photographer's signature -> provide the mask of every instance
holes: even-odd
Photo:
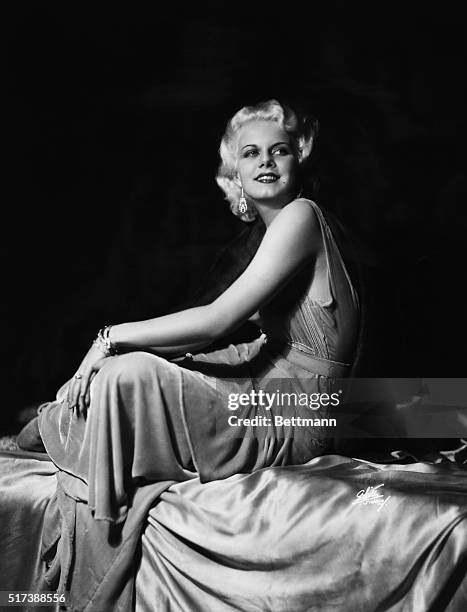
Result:
[[[379,492],[379,489],[384,486],[384,483],[375,487],[369,486],[365,490],[363,489],[358,492],[355,499],[352,503],[352,505],[360,504],[361,505],[374,504],[379,506],[377,511],[381,510],[390,498],[391,496],[384,498],[383,494]]]

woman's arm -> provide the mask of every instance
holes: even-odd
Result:
[[[255,256],[241,276],[211,304],[143,321],[113,325],[110,331],[110,340],[117,349],[124,350],[143,348],[173,357],[186,351],[187,347],[201,348],[237,328],[270,300],[273,296],[299,269],[303,263],[318,254],[322,241],[319,223],[312,207],[303,201],[297,200],[288,205],[278,213],[268,228]],[[76,406],[85,414],[90,401],[89,386],[92,379],[109,357],[104,357],[100,349],[93,345],[83,360],[69,388],[68,401],[70,407]]]
[[[321,245],[321,235],[318,222],[313,208],[305,202],[298,200],[291,203],[279,212],[268,228],[257,252],[247,268],[233,284],[211,304],[181,311],[172,314],[143,321],[115,325],[111,328],[110,339],[117,349],[182,346],[196,344],[205,345],[230,332],[244,322],[266,303],[298,270],[304,262],[317,253]]]

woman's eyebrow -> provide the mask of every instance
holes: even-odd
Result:
[[[281,145],[285,145],[289,146],[291,145],[287,142],[283,141],[279,141],[270,146],[270,148],[277,147],[275,146]],[[258,145],[251,143],[253,144],[249,144],[242,146],[241,150],[242,150],[248,147],[257,147]]]

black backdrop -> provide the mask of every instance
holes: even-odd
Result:
[[[22,406],[52,398],[56,388],[74,371],[100,325],[152,316],[174,309],[195,291],[216,252],[242,229],[242,223],[233,217],[213,179],[218,164],[217,147],[227,119],[242,105],[277,96],[318,117],[321,128],[314,155],[317,201],[337,212],[361,240],[373,279],[376,344],[380,347],[378,376],[464,376],[464,312],[463,297],[465,249],[465,30],[459,15],[438,12],[408,15],[391,8],[371,15],[336,12],[331,16],[304,16],[289,6],[276,14],[272,7],[234,10],[228,19],[212,13],[185,12],[179,7],[154,14],[134,8],[111,9],[24,3],[3,18],[3,37],[7,43],[5,134],[6,172],[4,187],[4,299],[9,308],[3,326],[6,361],[1,419],[8,428]]]

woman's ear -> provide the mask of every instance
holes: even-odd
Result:
[[[242,187],[242,183],[239,175],[236,171],[232,179],[234,183],[240,188]]]

